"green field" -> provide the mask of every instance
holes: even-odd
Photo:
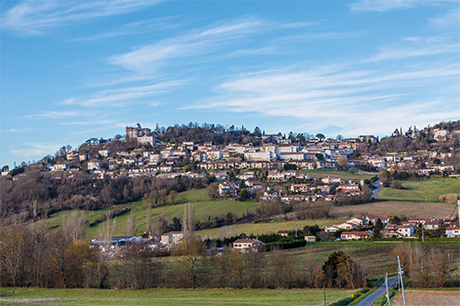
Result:
[[[15,288],[19,292],[2,296],[0,300],[0,305],[30,305],[30,303],[20,303],[19,299],[62,299],[61,301],[40,303],[38,305],[258,305],[262,306],[269,305],[324,305],[323,289],[293,289],[287,290],[267,289],[165,289],[131,290],[108,290],[86,289],[59,289]],[[355,294],[358,290],[326,289],[326,301],[328,305],[351,296],[351,294]],[[12,288],[1,288],[2,293],[12,292]],[[19,300],[17,301],[5,301],[7,300]]]
[[[371,173],[359,174],[346,171],[331,170],[317,169],[310,170],[306,169],[301,169],[297,171],[300,173],[304,173],[309,174],[310,179],[311,178],[321,178],[329,176],[334,177],[339,177],[342,179],[369,179],[378,174],[376,173]]]
[[[178,193],[176,202],[180,204],[151,208],[151,220],[154,222],[155,218],[162,217],[170,222],[175,217],[182,217],[185,203],[194,202],[195,219],[199,220],[231,212],[241,217],[247,209],[252,210],[258,203],[254,201],[247,201],[243,202],[230,200],[211,200],[204,189],[194,190]],[[85,216],[91,224],[104,215],[117,208],[120,209],[130,208],[134,205],[134,210],[136,218],[137,233],[141,233],[145,231],[145,225],[147,213],[146,204],[143,200],[126,204],[117,205],[104,209],[96,211],[84,211]],[[58,226],[70,215],[71,211],[61,211],[51,215],[46,221],[49,227],[53,228]],[[117,216],[115,234],[123,234],[125,230],[128,217],[130,212]],[[90,227],[90,238],[98,237],[99,228],[103,222]]]
[[[429,202],[439,202],[439,196],[448,193],[460,193],[460,179],[450,177],[446,178],[435,177],[422,181],[400,181],[404,189],[398,189],[384,188],[377,197],[377,199],[386,200],[402,201]]]
[[[295,230],[296,225],[299,230],[303,229],[303,227],[307,225],[311,226],[317,224],[320,228],[324,228],[324,226],[330,226],[334,224],[339,224],[345,221],[347,219],[322,219],[316,220],[313,219],[309,220],[302,220],[274,222],[238,224],[222,228],[216,228],[199,231],[197,231],[197,235],[198,235],[205,239],[208,238],[219,238],[228,237],[244,233],[248,235],[252,234],[257,235],[271,233],[275,233],[281,230]]]

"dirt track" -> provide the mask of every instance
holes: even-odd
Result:
[[[414,306],[460,306],[460,291],[452,290],[444,290],[440,291],[436,290],[406,290],[406,299],[407,305]],[[392,301],[391,306],[404,306],[402,294],[398,294],[398,296]]]

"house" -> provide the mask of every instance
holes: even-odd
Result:
[[[120,249],[127,245],[129,245],[130,241],[131,241],[137,238],[138,237],[132,236],[111,236],[113,237],[105,238],[98,238],[92,239],[92,242],[90,243],[90,247],[95,248],[93,247],[98,247],[100,248],[102,252],[114,251],[115,250]]]
[[[411,225],[396,225],[397,231],[400,235],[401,236],[407,238],[407,237],[411,237],[414,233],[415,231],[413,226]]]
[[[218,189],[220,197],[221,196],[236,196],[238,195],[239,183],[235,182],[225,182],[220,184],[219,183]]]
[[[308,192],[309,188],[307,184],[292,184],[290,188],[291,191],[294,192]]]
[[[314,242],[316,241],[316,237],[314,236],[306,236],[304,237],[307,242]]]
[[[95,160],[90,160],[92,161],[88,161],[87,165],[87,169],[89,170],[93,170],[100,169],[101,167],[101,165],[99,161]]]
[[[447,227],[445,231],[446,235],[446,237],[451,238],[456,237],[460,237],[460,228],[458,227]]]
[[[342,232],[341,237],[342,240],[359,240],[368,238],[371,234],[371,232],[369,231],[350,231],[348,232]]]
[[[53,171],[64,171],[68,169],[68,167],[67,163],[62,163],[64,164],[56,164],[53,166],[52,166],[50,170]]]
[[[276,233],[279,235],[284,236],[282,237],[287,237],[289,232],[291,231],[288,230],[280,230]]]
[[[170,231],[172,232],[165,233],[161,235],[161,241],[160,241],[162,245],[172,245],[179,244],[182,240],[184,236],[183,232],[179,231]]]
[[[237,239],[233,244],[233,248],[234,250],[238,250],[243,253],[258,252],[260,251],[264,244],[264,243],[257,239]]]
[[[379,217],[384,225],[388,224],[390,219],[393,216],[387,215],[381,215],[379,216],[366,216],[364,220],[364,225],[375,225]]]
[[[263,187],[262,183],[259,181],[249,180],[245,182],[245,185],[249,188],[254,189],[261,190]]]
[[[325,232],[333,233],[338,231],[339,229],[337,225],[333,225],[330,227],[325,227]]]

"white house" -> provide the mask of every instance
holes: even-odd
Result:
[[[161,236],[161,244],[166,245],[172,245],[180,243],[182,239],[184,236],[183,232],[177,231],[173,231],[171,232],[165,233],[162,235]]]
[[[450,238],[455,237],[460,237],[460,228],[458,227],[447,227],[445,231],[446,235],[446,237]]]
[[[257,239],[237,239],[233,244],[233,249],[238,250],[243,253],[256,252],[258,252],[260,249],[264,244],[264,243]]]

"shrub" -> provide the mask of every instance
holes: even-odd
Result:
[[[391,188],[394,189],[401,189],[403,188],[401,182],[398,180],[394,180],[391,184]]]

